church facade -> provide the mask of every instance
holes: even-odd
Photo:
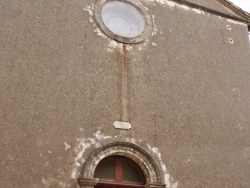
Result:
[[[0,1],[0,42],[0,126],[1,162],[0,185],[4,188],[18,187],[23,188],[117,188],[232,188],[237,187],[246,188],[250,186],[249,172],[250,166],[250,45],[248,34],[250,16],[227,1],[221,0],[73,0]]]

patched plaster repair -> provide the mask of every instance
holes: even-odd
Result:
[[[93,3],[90,5],[88,5],[84,8],[81,10],[88,12],[89,16],[89,20],[88,21],[94,25],[95,29],[93,30],[97,35],[102,37],[108,40],[107,44],[106,49],[109,52],[113,52],[118,49],[122,52],[122,48],[123,44],[116,41],[115,41],[102,32],[100,28],[95,24],[94,19],[94,10],[95,6]],[[206,12],[203,11],[196,8],[192,8],[186,5],[180,4],[176,2],[167,0],[147,0],[143,3],[152,4],[156,7],[157,4],[163,6],[168,6],[172,9],[176,8],[181,9],[187,11],[192,11],[197,14],[210,15],[210,13]],[[141,43],[135,45],[129,44],[125,44],[128,51],[135,49],[139,51],[141,51],[145,48],[149,46],[149,44],[153,44],[151,46],[155,47],[159,46],[154,42],[150,40],[154,40],[152,38],[148,38]],[[157,26],[155,19],[155,15],[151,15],[153,27],[152,31],[151,36],[157,35],[158,31]],[[231,23],[245,25],[243,23],[229,19],[226,20]],[[149,9],[143,5],[140,1],[136,2],[138,3],[142,6],[147,10]],[[161,35],[164,32],[160,31]],[[220,18],[222,17],[218,16],[216,16]]]
[[[106,144],[107,143],[112,143],[120,140],[124,140],[129,143],[132,143],[137,145],[143,141],[136,141],[135,139],[131,138],[121,138],[116,136],[104,135],[100,130],[95,133],[94,133],[92,137],[86,138],[79,138],[76,140],[75,153],[75,157],[72,171],[71,172],[71,179],[76,179],[80,176],[82,172],[82,168],[86,161],[89,156],[84,157],[84,153],[85,153],[87,149],[95,148],[97,149],[102,147],[104,140]],[[164,185],[165,183],[167,188],[176,188],[178,184],[177,182],[173,181],[173,178],[172,178],[167,170],[166,166],[162,160],[161,157],[161,153],[160,153],[158,148],[152,147],[148,144],[147,145],[149,151],[154,153],[155,154],[154,159],[160,161],[161,169],[163,171],[164,175]],[[93,164],[96,166],[99,162],[101,158],[98,160],[95,159]],[[105,152],[104,153],[101,151],[103,155]],[[88,167],[91,168],[95,168],[93,167]],[[131,154],[132,155],[133,151]]]
[[[98,141],[103,140],[110,138],[112,138],[112,136],[108,136],[101,134],[101,131],[98,131],[92,135],[94,136],[86,139],[84,138],[77,138],[76,141],[76,145],[74,149],[76,154],[76,156],[74,160],[74,166],[72,171],[71,176],[72,179],[76,179],[80,174],[79,167],[84,163],[86,159],[83,156],[84,153],[86,149],[92,146],[96,147],[97,148],[100,146],[98,142]]]
[[[106,48],[108,52],[113,52],[118,49],[118,50],[122,51],[123,45],[125,45],[121,43],[114,40],[110,38],[105,34],[100,29],[93,20],[94,20],[94,11],[95,5],[93,4],[91,4],[82,9],[83,11],[88,12],[89,16],[89,22],[92,23],[95,28],[93,31],[99,36],[100,36],[108,40],[107,46]],[[133,49],[139,50],[140,51],[147,47],[149,43],[149,39],[145,39],[144,41],[140,43],[135,45],[131,44],[124,44],[126,45],[126,49],[129,51]],[[158,30],[157,31],[156,25],[154,20],[155,16],[153,15],[151,16],[152,20],[153,27],[151,35],[152,36],[156,35]],[[147,11],[149,9],[140,3],[140,5],[144,7]],[[156,46],[158,45],[154,45],[152,46]],[[156,44],[155,42],[154,44]]]
[[[212,188],[223,187],[247,187],[249,180],[246,174],[250,154],[248,125],[249,93],[249,40],[246,41],[247,26],[244,22],[227,19],[222,12],[217,15],[180,5],[182,1],[148,0],[140,1],[152,18],[152,34],[142,43],[130,45],[117,42],[108,37],[97,27],[93,14],[95,1],[39,1],[33,2],[29,1],[2,1],[1,17],[3,22],[1,28],[1,77],[0,81],[1,89],[1,125],[3,130],[1,135],[2,187],[31,187],[35,188],[78,187],[76,180],[82,172],[83,167],[91,152],[99,149],[107,143],[120,140],[141,146],[158,161],[162,170],[165,184],[169,187],[189,187],[206,185]],[[128,118],[124,120],[121,116],[122,65],[128,64],[126,79],[128,87]],[[133,128],[129,131],[117,130],[111,124],[116,120],[133,122]],[[173,181],[169,173],[177,178],[178,182]]]

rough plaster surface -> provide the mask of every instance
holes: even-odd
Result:
[[[87,138],[77,138],[77,140],[75,148],[75,157],[73,166],[71,174],[71,178],[72,180],[76,180],[83,172],[82,173],[83,166],[88,158],[90,157],[90,153],[97,149],[106,144],[119,141],[124,141],[138,145],[138,142],[143,148],[143,144],[141,140],[137,141],[136,139],[132,138],[127,138],[119,136],[116,136],[104,135],[100,130],[95,133],[94,133],[92,137],[85,139]],[[158,148],[154,147],[151,147],[148,143],[147,145],[148,151],[152,153],[154,157],[155,161],[159,161],[160,163],[160,169],[163,173],[164,181],[163,183],[166,184],[166,188],[175,188],[178,186],[178,182],[175,182],[173,177],[171,177],[164,163],[161,158],[161,154]],[[97,165],[96,163],[97,159],[93,157],[93,161],[95,161],[95,165]],[[89,168],[93,168],[91,165]],[[86,151],[89,150],[91,151]]]
[[[17,187],[24,188],[49,188],[78,187],[76,179],[84,162],[92,151],[99,146],[98,142],[111,139],[128,138],[128,142],[140,142],[147,146],[148,152],[159,157],[162,162],[162,168],[167,169],[166,182],[167,186],[182,188],[207,187],[211,188],[226,187],[237,187],[248,188],[250,184],[249,178],[250,142],[249,138],[250,110],[250,48],[246,25],[171,2],[163,1],[140,1],[148,10],[154,21],[153,34],[144,42],[137,45],[122,45],[106,37],[96,25],[92,16],[93,6],[96,1],[90,0],[79,1],[51,0],[26,1],[22,0],[0,0],[0,142],[1,146],[0,157],[0,186],[6,188]],[[134,127],[128,131],[115,129],[112,124],[122,118],[121,97],[122,64],[125,56],[128,64],[128,120]]]

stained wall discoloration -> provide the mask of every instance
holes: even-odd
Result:
[[[248,39],[247,28],[245,24],[204,12],[196,12],[186,7],[174,5],[141,1],[148,10],[155,24],[152,35],[142,43],[135,45],[127,45],[128,69],[128,118],[133,127],[129,130],[118,130],[113,127],[113,122],[121,119],[121,72],[121,60],[117,62],[117,48],[119,51],[119,57],[123,57],[123,45],[113,41],[101,33],[88,11],[83,11],[89,6],[89,11],[95,2],[91,0],[79,1],[70,1],[59,0],[30,2],[12,0],[10,1],[1,1],[0,22],[0,141],[1,145],[0,158],[0,183],[2,187],[9,188],[17,185],[21,188],[60,187],[77,187],[77,176],[91,151],[99,147],[98,142],[112,138],[128,138],[128,142],[141,142],[153,155],[159,153],[169,175],[171,186],[180,188],[209,187],[249,187],[249,134],[250,88],[249,81],[250,59],[249,54],[250,48]],[[229,43],[228,38],[233,39],[233,44]],[[226,27],[230,24],[231,30]]]

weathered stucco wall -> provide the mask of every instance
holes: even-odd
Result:
[[[77,187],[77,179],[85,161],[94,149],[100,147],[103,143],[121,140],[134,143],[144,148],[159,161],[165,174],[167,187],[182,188],[207,187],[211,188],[226,187],[239,187],[246,188],[250,186],[249,173],[250,142],[249,138],[250,110],[250,47],[246,25],[214,15],[166,1],[141,1],[143,6],[147,7],[154,24],[153,34],[144,42],[136,45],[123,45],[111,40],[102,33],[95,23],[93,15],[94,0],[75,1],[54,0],[20,1],[14,0],[8,1],[0,0],[0,126],[0,141],[1,145],[0,164],[0,186],[6,188],[16,187],[25,188],[36,188]],[[128,66],[127,73],[128,84],[126,118],[122,103],[123,79],[122,68],[125,62]],[[132,124],[131,130],[121,130],[113,128],[113,122],[124,118]]]

